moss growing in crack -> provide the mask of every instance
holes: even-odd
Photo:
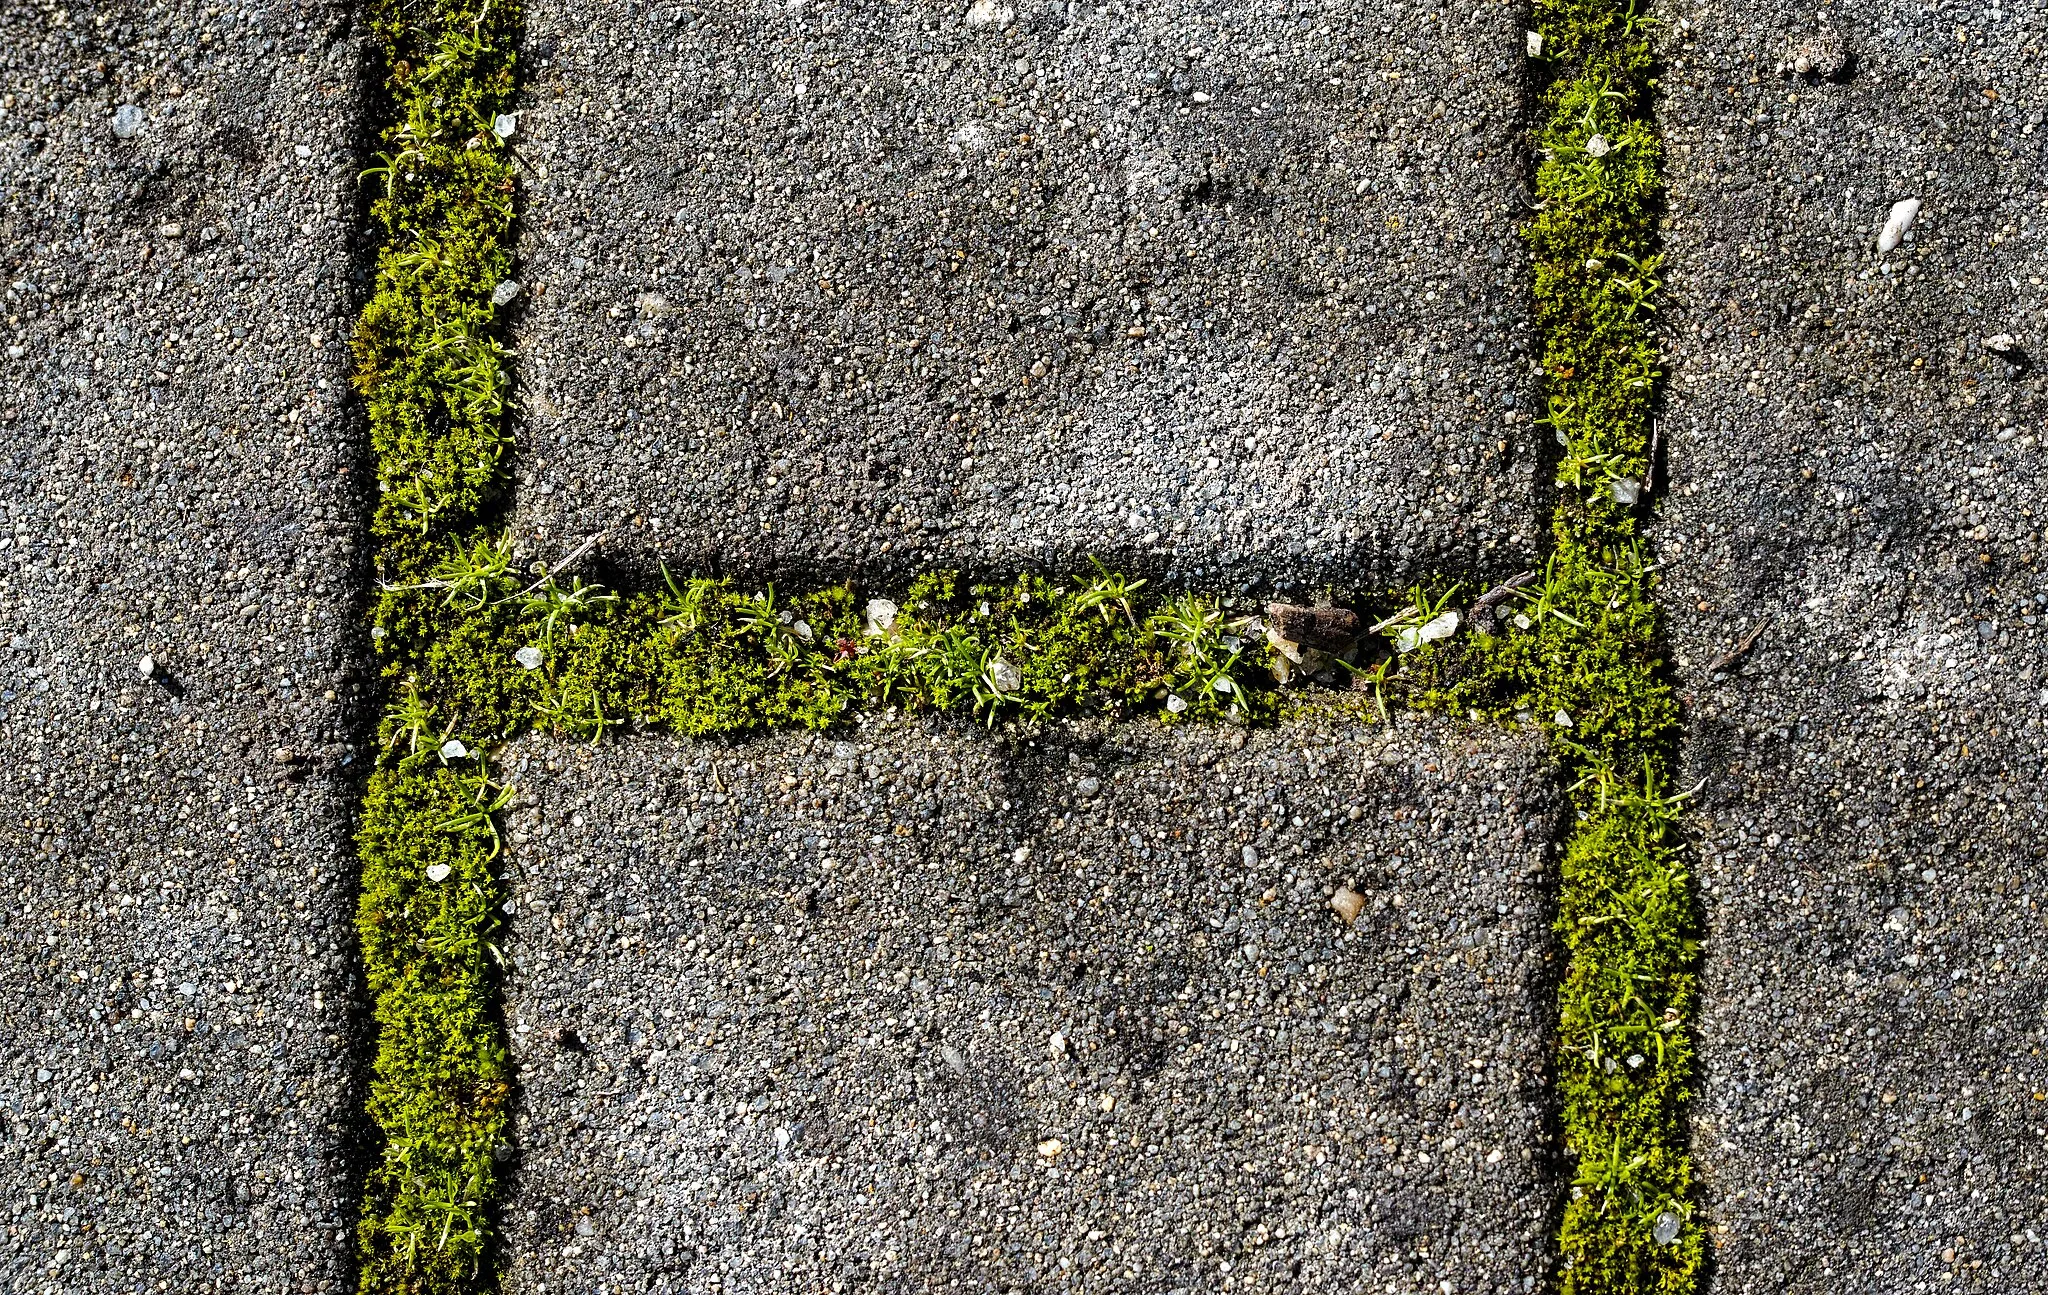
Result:
[[[385,580],[417,580],[445,553],[445,537],[473,532],[501,490],[507,379],[495,326],[494,288],[508,277],[513,166],[494,124],[509,105],[519,5],[511,0],[433,0],[416,6],[381,0],[372,9],[394,123],[382,133],[382,154],[362,179],[377,188],[371,214],[383,232],[374,289],[353,339],[356,383],[366,403],[379,495],[372,527]],[[488,1286],[489,1208],[510,1080],[501,1028],[494,1019],[489,941],[499,901],[494,824],[500,793],[474,758],[445,763],[441,751],[452,730],[444,703],[416,687],[396,689],[381,728],[386,750],[370,781],[358,843],[361,872],[358,924],[379,1035],[367,1110],[382,1140],[358,1227],[361,1291],[458,1292]],[[392,625],[419,650],[439,625]]]
[[[439,734],[387,729],[387,737],[405,753],[372,775],[359,840],[362,874],[357,924],[379,1031],[368,1112],[384,1138],[383,1154],[368,1176],[365,1212],[358,1226],[362,1290],[378,1292],[432,1292],[470,1289],[481,1276],[489,1233],[485,1209],[495,1183],[495,1150],[503,1139],[511,1076],[490,993],[489,941],[497,914],[496,833],[489,816],[502,806],[502,795],[478,760],[441,761]]]
[[[1272,713],[1271,689],[1258,679],[1268,650],[1213,600],[1187,594],[1154,601],[1140,582],[1105,572],[1065,583],[1030,574],[1005,583],[965,586],[949,573],[928,574],[885,610],[844,586],[794,595],[740,588],[725,580],[668,578],[659,592],[622,594],[581,578],[549,575],[522,586],[498,544],[473,543],[455,548],[418,584],[387,587],[377,613],[387,679],[433,709],[433,723],[481,739],[500,740],[536,728],[596,739],[621,723],[698,737],[785,727],[825,728],[861,707],[965,711],[988,723],[1004,718],[1040,720],[1061,712],[1156,713],[1166,720],[1254,720]]]
[[[371,214],[382,231],[374,291],[354,335],[355,380],[368,409],[379,496],[372,524],[386,578],[415,576],[438,550],[438,537],[471,531],[497,499],[509,442],[504,420],[509,385],[496,328],[495,288],[509,277],[515,182],[508,146],[493,127],[510,102],[519,5],[513,0],[444,0],[414,6],[383,0],[373,8],[372,24],[384,42],[386,85],[399,119],[382,133],[383,152],[362,178],[379,189]]]
[[[1704,1234],[1692,1214],[1692,1184],[1683,1117],[1695,1070],[1690,1028],[1695,999],[1698,920],[1677,826],[1678,799],[1667,784],[1681,717],[1659,660],[1654,574],[1642,557],[1634,505],[1646,489],[1657,353],[1651,323],[1660,286],[1654,234],[1660,152],[1650,121],[1651,56],[1633,9],[1607,0],[1539,0],[1535,12],[1555,74],[1543,93],[1538,186],[1541,208],[1528,231],[1536,258],[1536,307],[1548,384],[1546,424],[1561,442],[1553,553],[1541,578],[1507,611],[1512,627],[1418,654],[1402,681],[1417,704],[1510,717],[1523,714],[1545,728],[1577,779],[1571,793],[1579,818],[1562,860],[1559,928],[1569,959],[1560,994],[1558,1077],[1565,1142],[1575,1172],[1560,1231],[1563,1290],[1590,1295],[1691,1295],[1699,1281]]]

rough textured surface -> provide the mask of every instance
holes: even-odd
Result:
[[[532,178],[521,252],[529,293],[516,340],[525,362],[518,514],[522,540],[544,553],[608,528],[647,563],[876,578],[936,564],[1076,567],[1088,557],[1203,582],[1372,585],[1436,572],[1520,569],[1541,529],[1530,440],[1526,252],[1516,235],[1527,162],[1518,150],[1524,37],[1514,8],[1341,2],[1311,13],[1276,3],[1093,10],[1046,4],[799,6],[742,2],[644,12],[633,0],[549,0],[529,8],[526,106],[518,129]]]
[[[0,1281],[7,1290],[325,1290],[346,1285],[355,1189],[344,1155],[355,1104],[348,1009],[353,875],[346,834],[356,787],[342,733],[359,573],[347,545],[360,513],[346,470],[358,450],[342,408],[356,56],[343,10],[97,6],[7,6],[0,18],[0,256],[5,262],[7,330],[0,382],[0,781],[0,1186],[8,1209]],[[142,109],[139,132],[117,138],[112,120],[122,103]],[[183,697],[137,673],[149,652]]]
[[[1850,60],[1839,82],[1773,74],[1819,34],[1810,9],[1671,5],[1663,123],[1671,148],[1668,277],[1680,290],[1666,320],[1673,378],[1662,423],[1674,489],[1656,532],[1681,676],[1692,702],[1688,781],[1705,777],[1699,826],[1710,942],[1701,1029],[1706,1071],[1693,1129],[1718,1245],[1718,1292],[2038,1288],[2048,1211],[2048,1069],[2041,1057],[2048,964],[2041,886],[2047,587],[2038,569],[2043,492],[2041,372],[2021,358],[2048,345],[2042,278],[2047,267],[2039,7],[1967,12],[1883,4],[1834,15]],[[1876,235],[1895,201],[1924,201],[1909,242],[1880,259]],[[1762,624],[1746,659],[1713,668]],[[1993,355],[1982,339],[2012,333],[2017,349]]]
[[[1550,785],[1529,743],[1404,721],[1395,730],[1322,717],[1251,735],[1155,726],[1054,730],[1033,741],[885,722],[836,742],[791,735],[725,748],[640,739],[599,750],[523,741],[507,762],[523,793],[511,820],[508,1017],[521,1070],[520,1161],[505,1213],[508,1290],[571,1289],[597,1278],[637,1289],[826,1289],[871,1279],[885,1288],[1270,1289],[1526,1290],[1551,1264],[1543,1076],[1550,1026]],[[1365,911],[1347,928],[1328,903],[1348,883]]]

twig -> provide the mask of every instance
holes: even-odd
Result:
[[[1717,673],[1738,662],[1749,653],[1768,624],[1770,618],[1764,618],[1739,641],[1736,646],[1716,659],[1707,669],[1710,674]]]
[[[1503,602],[1516,591],[1533,582],[1538,575],[1534,570],[1529,570],[1513,577],[1483,594],[1472,604],[1471,612],[1476,613],[1481,610],[1493,607]]]
[[[1657,467],[1660,432],[1659,420],[1653,417],[1651,421],[1652,428],[1645,468],[1643,486],[1646,494],[1653,493]]]
[[[589,537],[573,552],[552,568],[544,572],[540,578],[521,592],[520,597],[530,595],[536,591],[551,578],[566,571],[578,561],[594,546],[609,535],[607,529]]]

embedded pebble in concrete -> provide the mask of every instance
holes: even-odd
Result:
[[[349,545],[360,524],[355,423],[343,414],[351,271],[343,216],[354,209],[360,63],[346,8],[0,6],[0,248],[8,325],[0,391],[0,866],[0,1192],[12,1210],[0,1249],[0,1282],[10,1291],[320,1292],[350,1285],[358,1106],[348,829],[359,788],[345,729],[360,567]]]
[[[1720,1292],[2037,1289],[2048,1235],[2048,1072],[2039,1002],[2048,989],[2042,881],[2048,586],[2040,572],[2044,413],[2038,357],[2048,340],[2040,119],[2048,78],[2038,52],[2039,4],[1951,13],[1892,3],[1847,10],[1722,4],[1662,5],[1668,67],[1660,116],[1670,146],[1666,340],[1671,378],[1661,424],[1672,485],[1653,533],[1669,579],[1661,594],[1690,708],[1686,782],[1701,778],[1699,848],[1709,930],[1701,1023],[1704,1072],[1691,1123]],[[1910,198],[1920,205],[1909,227],[1892,215]],[[1888,221],[1897,247],[1878,251]]]
[[[518,1160],[504,1208],[506,1289],[836,1289],[838,1284],[1078,1289],[1528,1290],[1553,1267],[1545,1070],[1551,1027],[1554,788],[1532,741],[1405,719],[1390,729],[1321,714],[1250,735],[1145,723],[1055,727],[1033,737],[884,719],[836,741],[791,734],[720,747],[635,738],[597,749],[529,738],[508,751],[504,767],[522,790],[507,827],[512,901],[505,1008],[519,1070]],[[1347,889],[1360,906],[1348,925],[1330,906]]]
[[[542,556],[608,531],[634,564],[880,580],[933,566],[1086,568],[1086,558],[1209,584],[1364,588],[1447,571],[1506,573],[1526,566],[1545,521],[1535,487],[1522,138],[1525,65],[1519,9],[1492,2],[1459,10],[1348,0],[1307,12],[1266,0],[1223,11],[1181,2],[1128,11],[1053,4],[834,6],[723,4],[645,10],[628,0],[544,0],[529,7],[520,150],[531,163],[516,333],[523,362],[517,523],[522,542]]]

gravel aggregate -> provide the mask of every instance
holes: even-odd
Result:
[[[0,370],[0,914],[0,1288],[9,1291],[331,1291],[348,1285],[357,1090],[348,826],[359,786],[346,736],[358,642],[360,494],[348,475],[362,450],[344,402],[360,58],[345,8],[14,4],[0,8],[0,254],[4,262],[5,348]]]
[[[1392,728],[1318,714],[1252,735],[1153,724],[1060,726],[1029,736],[883,719],[836,740],[784,735],[729,747],[635,738],[596,749],[529,738],[505,762],[521,791],[507,830],[512,902],[506,1011],[520,1076],[516,1166],[504,1214],[507,1291],[641,1290],[1016,1289],[1522,1291],[1553,1265],[1547,1064],[1552,1010],[1555,789],[1535,742],[1404,719]],[[1347,926],[1331,899],[1359,905]]]
[[[639,564],[877,579],[935,566],[1083,568],[1088,557],[1212,584],[1361,587],[1451,571],[1503,574],[1526,566],[1543,523],[1535,485],[1526,293],[1523,21],[1514,6],[1368,3],[1083,8],[1056,4],[833,6],[727,4],[648,10],[633,0],[544,0],[527,8],[526,90],[517,134],[531,179],[520,250],[527,291],[516,328],[524,368],[517,518],[523,541],[540,552],[609,530]]]
[[[1690,710],[1686,781],[1704,778],[1697,825],[1709,934],[1701,1028],[1705,1073],[1692,1130],[1716,1241],[1715,1291],[2038,1290],[2048,1221],[2048,1068],[2041,1060],[2048,959],[2041,904],[2048,588],[2039,571],[2044,377],[2031,360],[2048,341],[2044,294],[2042,7],[1850,6],[1667,4],[1663,128],[1670,146],[1669,391],[1661,422],[1672,486],[1653,534],[1670,581],[1661,593]],[[1892,252],[1879,255],[1881,229],[1908,198],[1921,206]]]

